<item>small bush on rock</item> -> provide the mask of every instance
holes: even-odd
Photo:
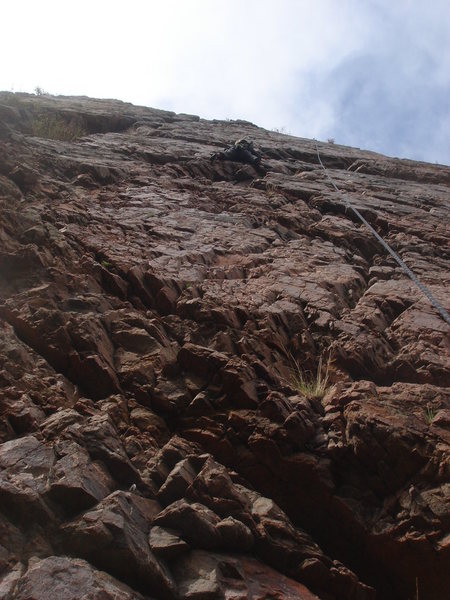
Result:
[[[34,90],[34,93],[39,96],[48,95],[49,95],[47,91],[46,91],[42,88],[40,86],[36,86]]]

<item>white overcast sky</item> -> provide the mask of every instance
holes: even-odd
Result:
[[[32,92],[37,85],[52,94],[116,98],[142,105],[196,114],[206,118],[243,118],[269,129],[282,128],[294,135],[316,138],[378,151],[389,155],[450,164],[450,0],[163,0],[5,0],[1,1],[0,89]]]

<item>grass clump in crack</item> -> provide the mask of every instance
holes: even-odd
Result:
[[[436,411],[435,411],[430,403],[428,403],[425,409],[425,421],[427,425],[431,425],[431,424],[434,419],[436,415]]]
[[[332,360],[330,354],[325,362],[322,355],[319,359],[316,372],[308,372],[304,371],[299,363],[296,359],[292,358],[294,367],[291,369],[293,386],[298,392],[307,397],[311,398],[322,399],[330,387],[329,376],[329,371]]]

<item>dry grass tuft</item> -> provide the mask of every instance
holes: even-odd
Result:
[[[82,125],[74,120],[66,120],[58,115],[42,113],[34,113],[31,119],[31,134],[34,136],[49,139],[64,141],[71,141],[84,136],[88,133]]]
[[[308,374],[304,372],[297,360],[293,359],[294,366],[292,369],[292,383],[295,389],[303,395],[310,398],[322,399],[330,387],[329,382],[329,369],[332,362],[331,355],[329,355],[325,363],[322,356],[319,359],[316,374],[312,373]]]

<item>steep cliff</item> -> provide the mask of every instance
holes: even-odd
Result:
[[[319,165],[314,142],[264,130],[244,121],[212,121],[107,100],[4,94],[0,98],[0,409],[0,597],[7,599],[134,598],[226,599],[445,599],[450,585],[449,492],[449,326],[348,208]],[[358,149],[319,143],[320,156],[337,185],[449,310],[449,167],[384,157]],[[262,169],[234,162],[210,161],[210,154],[245,136],[263,153]],[[312,389],[321,372],[324,389]]]

